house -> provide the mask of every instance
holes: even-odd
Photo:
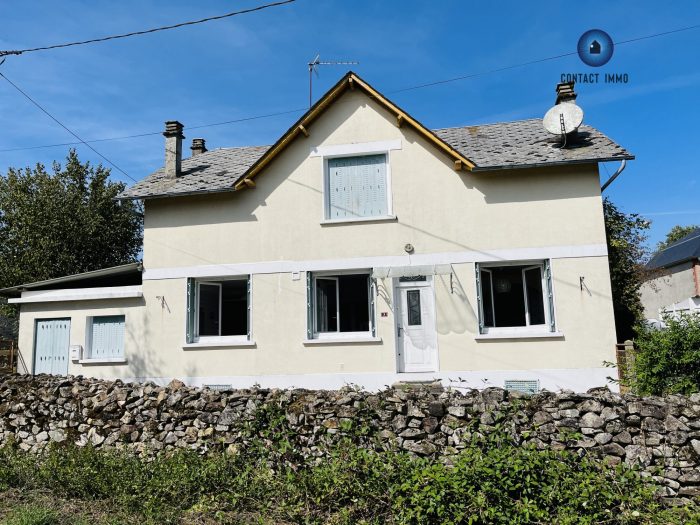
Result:
[[[645,318],[652,323],[660,323],[665,312],[671,314],[682,312],[700,312],[700,228],[697,228],[682,238],[656,253],[646,265],[647,278],[640,288],[640,294]]]
[[[606,384],[610,371],[602,363],[614,360],[616,344],[598,164],[634,157],[595,128],[584,125],[565,141],[544,131],[541,119],[430,130],[350,71],[272,145],[207,150],[203,139],[194,139],[191,158],[182,159],[183,125],[174,120],[165,124],[165,166],[125,191],[119,198],[143,200],[145,208],[143,265],[130,265],[4,290],[21,308],[19,343],[26,372],[64,373],[165,383],[176,377],[192,385],[336,388],[349,383],[376,390],[399,381],[439,380],[471,387],[504,386],[528,390],[568,388],[582,390]]]

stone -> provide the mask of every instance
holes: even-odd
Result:
[[[579,405],[579,410],[582,412],[594,412],[600,414],[603,409],[603,405],[599,401],[592,399],[588,399]]]
[[[609,407],[604,407],[601,412],[601,417],[607,422],[619,419],[620,418],[620,414],[613,408]]]
[[[48,432],[49,437],[51,441],[59,443],[64,441],[66,440],[66,436],[64,431],[59,429],[55,430],[52,430]]]
[[[664,421],[664,427],[667,432],[676,431],[688,431],[691,429],[687,425],[677,418],[669,414]]]
[[[612,434],[606,433],[598,433],[594,438],[596,442],[600,445],[604,445],[610,442],[613,438]]]
[[[438,418],[431,416],[424,418],[421,426],[424,430],[430,434],[435,433],[439,425]]]
[[[559,411],[559,415],[563,418],[578,418],[580,415],[580,411],[577,409],[565,409]]]
[[[667,443],[674,445],[684,445],[687,441],[689,436],[687,432],[682,431],[678,430],[679,431],[672,431],[667,434]]]
[[[581,417],[580,423],[582,427],[587,427],[596,429],[604,427],[605,422],[602,417],[592,412],[588,412]]]
[[[447,409],[448,414],[455,417],[460,418],[464,418],[466,414],[466,410],[464,406],[449,406]]]
[[[696,455],[700,456],[700,440],[694,439],[691,440],[691,445]]]
[[[549,423],[553,420],[552,415],[547,412],[543,411],[539,411],[534,414],[532,419],[533,423],[537,426],[543,425]]]
[[[629,432],[625,431],[622,431],[613,437],[613,441],[624,445],[632,443],[632,438]]]
[[[626,456],[626,449],[616,443],[609,443],[602,446],[602,450],[604,454],[609,455],[624,457]]]
[[[402,448],[409,451],[422,456],[426,456],[434,454],[437,450],[437,448],[434,444],[425,442],[420,442],[407,440],[402,443]]]
[[[427,434],[423,430],[419,429],[408,428],[399,434],[399,436],[406,439],[417,440],[425,438]]]
[[[428,404],[428,413],[432,416],[438,418],[442,417],[445,413],[445,407],[443,403],[438,401],[435,401]]]
[[[646,431],[657,432],[664,432],[664,425],[662,421],[658,419],[651,417],[645,417],[642,421],[641,428]]]

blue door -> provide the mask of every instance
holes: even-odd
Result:
[[[35,332],[34,374],[68,375],[70,336],[70,319],[51,319],[49,320],[36,320]]]

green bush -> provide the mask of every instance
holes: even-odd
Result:
[[[164,453],[149,461],[122,452],[97,450],[72,446],[52,447],[42,455],[27,454],[11,446],[0,447],[0,486],[30,492],[34,490],[84,502],[80,507],[89,507],[91,501],[137,516],[140,523],[188,523],[212,520],[229,523],[438,524],[521,524],[554,523],[563,525],[584,524],[698,524],[698,507],[687,509],[663,509],[654,494],[656,489],[635,471],[623,466],[611,467],[585,456],[512,444],[507,435],[496,432],[485,438],[475,434],[468,446],[448,462],[391,451],[378,452],[359,447],[347,441],[331,449],[324,458],[284,463],[275,454],[276,445],[273,441],[267,450],[258,446],[240,448],[237,454],[213,453],[205,456],[186,450]]]
[[[642,395],[661,395],[675,393],[688,394],[700,392],[700,315],[692,314],[683,314],[676,316],[664,316],[666,328],[658,330],[646,325],[637,327],[638,337],[635,342],[634,364],[631,385],[636,392]]]
[[[24,506],[13,510],[9,516],[3,522],[4,525],[59,525],[60,521],[58,515],[54,510],[46,508],[42,506]]]

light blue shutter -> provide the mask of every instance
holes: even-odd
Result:
[[[90,359],[112,359],[124,357],[124,342],[125,316],[108,316],[94,317],[92,323],[92,337],[90,349]]]
[[[328,159],[328,219],[341,219],[359,217],[365,217],[384,216],[388,214],[387,199],[386,166],[386,154]]]
[[[194,279],[188,277],[187,282],[187,287],[186,330],[186,343],[193,343],[195,339],[195,324],[196,292],[196,283]]]
[[[42,374],[67,375],[68,371],[68,361],[70,334],[70,319],[54,319],[50,320],[37,320],[35,330],[34,374]]]
[[[307,271],[306,273],[307,285],[307,339],[310,340],[313,338],[314,328],[314,296],[313,277],[311,272]]]
[[[544,261],[544,267],[546,287],[546,295],[548,303],[545,307],[549,309],[549,328],[551,332],[555,332],[556,330],[555,313],[553,297],[553,288],[551,272],[551,261],[548,259]]]
[[[475,263],[475,267],[477,300],[478,325],[480,334],[484,334],[484,325],[483,302],[481,282],[482,282],[481,273],[481,267],[479,263]]]

